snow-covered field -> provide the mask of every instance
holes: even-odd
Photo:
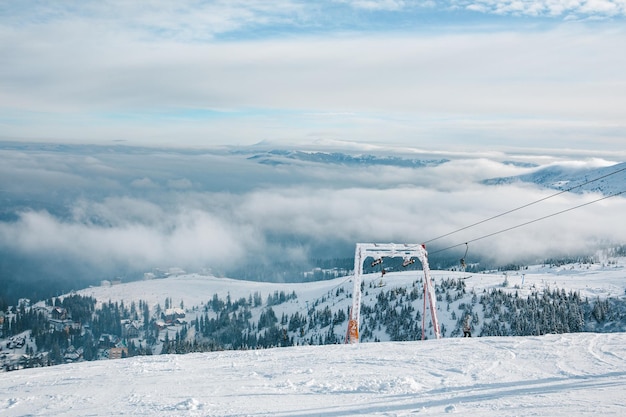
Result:
[[[413,342],[364,343],[353,345],[300,346],[274,349],[134,357],[126,359],[85,362],[4,373],[0,379],[0,416],[114,416],[118,415],[175,416],[321,416],[332,417],[358,415],[400,416],[417,415],[525,416],[626,416],[626,333],[599,334],[579,333],[527,337],[448,338]],[[99,302],[144,300],[161,306],[167,296],[175,304],[182,300],[186,309],[192,309],[208,302],[214,294],[235,299],[259,292],[265,297],[275,291],[296,292],[297,298],[274,307],[277,312],[294,312],[323,297],[327,305],[345,308],[350,304],[351,278],[302,284],[257,283],[190,274],[176,277],[80,290],[80,294],[94,296]],[[582,297],[624,297],[626,285],[626,258],[616,258],[610,261],[593,264],[571,264],[558,267],[540,265],[505,274],[509,286],[503,287],[504,273],[466,274],[448,271],[431,271],[434,281],[465,276],[468,290],[479,292],[496,287],[525,294],[549,288],[579,291]],[[383,278],[386,289],[411,285],[422,271],[387,273]],[[363,276],[371,299],[381,279],[380,273]],[[345,287],[345,293],[334,296],[339,287]]]
[[[400,416],[416,415],[513,416],[626,416],[626,334],[586,334],[582,333],[536,337],[462,338],[396,343],[372,343],[353,345],[307,346],[251,351],[234,351],[181,355],[165,355],[80,363],[6,373],[0,380],[0,415],[5,416],[278,416],[321,416],[332,417],[357,415]]]
[[[251,282],[193,274],[188,274],[164,279],[136,282],[108,287],[94,287],[77,292],[81,295],[94,297],[98,302],[121,301],[128,306],[133,301],[143,300],[153,307],[157,305],[164,306],[167,297],[175,307],[182,301],[188,312],[187,319],[191,322],[216,293],[223,300],[229,295],[234,300],[246,298],[255,293],[261,294],[263,301],[278,290],[289,294],[295,291],[297,298],[272,307],[277,316],[299,314],[305,315],[311,306],[317,304],[318,311],[328,306],[332,311],[342,310],[347,312],[352,303],[353,282],[350,276],[332,280],[295,284]],[[458,302],[468,302],[471,297],[470,293],[482,294],[484,290],[499,289],[510,292],[516,292],[523,298],[532,293],[555,289],[578,292],[582,298],[596,299],[609,297],[626,298],[626,258],[619,257],[602,263],[588,264],[577,263],[560,266],[540,265],[530,266],[525,270],[515,271],[471,274],[455,271],[431,271],[431,277],[435,283],[450,279],[464,278],[468,295]],[[390,272],[381,277],[380,273],[363,275],[364,292],[362,300],[364,304],[374,305],[380,292],[400,288],[411,289],[415,282],[423,280],[423,271],[412,271]],[[452,313],[456,308],[448,310],[444,301],[437,304],[439,322],[448,329],[453,329],[457,323]],[[390,340],[384,330],[375,332],[375,336],[381,341]],[[253,321],[257,321],[261,313],[266,307],[252,309]],[[308,332],[304,337],[294,336],[298,345],[312,335]],[[417,309],[422,310],[420,300],[414,302]],[[170,338],[175,336],[175,329],[170,329]],[[338,333],[345,332],[344,327],[335,329]],[[432,329],[426,337],[433,338]],[[482,319],[482,310],[477,308],[478,312]],[[507,286],[502,286],[506,280]]]
[[[92,296],[100,302],[122,301],[126,304],[142,299],[151,304],[162,303],[169,296],[176,305],[182,300],[187,308],[204,304],[215,294],[223,298],[229,294],[234,300],[258,292],[265,297],[275,291],[283,291],[287,293],[295,291],[301,304],[323,296],[329,292],[341,287],[351,292],[352,286],[351,277],[343,277],[332,280],[293,284],[254,282],[194,274],[186,274],[163,279],[133,282],[121,285],[93,287],[76,292],[84,296]],[[527,270],[473,274],[451,271],[431,270],[431,276],[434,281],[450,278],[465,278],[468,291],[473,289],[478,293],[490,288],[501,287],[506,278],[509,290],[516,291],[523,297],[534,291],[541,291],[545,289],[560,289],[578,291],[582,298],[626,297],[626,258],[620,257],[607,262],[591,264],[568,264],[557,267],[546,265],[529,266]],[[388,272],[382,279],[380,273],[364,275],[363,281],[367,286],[370,282],[376,285],[382,281],[389,288],[396,286],[405,287],[417,279],[422,279],[424,274],[420,271]]]

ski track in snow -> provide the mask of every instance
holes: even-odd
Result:
[[[421,342],[379,343],[351,345],[307,346],[248,351],[230,351],[181,355],[164,355],[72,364],[6,373],[0,381],[0,416],[112,416],[116,415],[149,416],[265,416],[336,417],[354,415],[390,416],[431,415],[514,416],[547,416],[626,415],[626,334],[588,334],[584,333],[535,337],[505,337],[433,340]]]

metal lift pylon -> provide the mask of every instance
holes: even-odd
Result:
[[[361,301],[361,286],[363,271],[363,264],[366,258],[373,257],[376,263],[384,257],[402,257],[406,260],[402,264],[407,266],[410,262],[414,256],[420,260],[424,274],[424,310],[422,316],[422,340],[425,340],[425,322],[427,302],[431,313],[431,319],[436,339],[441,338],[439,325],[436,313],[436,298],[434,288],[431,280],[426,248],[424,244],[364,243],[357,243],[355,253],[354,276],[353,301],[347,328],[345,343],[359,343],[359,337],[360,309]]]

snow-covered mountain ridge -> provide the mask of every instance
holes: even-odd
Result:
[[[396,156],[379,156],[367,154],[354,155],[338,152],[300,151],[302,150],[271,150],[266,152],[255,154],[247,158],[260,164],[275,165],[290,164],[298,162],[303,162],[325,164],[338,164],[352,166],[374,166],[378,165],[411,168],[433,167],[448,162],[448,159],[417,159],[413,158],[409,159]]]
[[[351,277],[299,284],[250,282],[195,274],[81,290],[76,294],[97,299],[100,307],[120,303],[122,308],[143,303],[149,307],[152,320],[158,320],[168,307],[183,305],[186,312],[185,324],[173,323],[163,327],[151,349],[153,353],[193,351],[199,349],[236,349],[260,347],[343,343],[353,292]],[[457,271],[432,271],[437,293],[437,312],[444,338],[460,336],[464,318],[471,316],[474,336],[503,335],[524,335],[586,331],[617,331],[626,329],[624,258],[606,258],[602,263],[531,266],[517,271],[501,271],[471,275]],[[417,340],[421,337],[422,294],[422,271],[412,271],[365,274],[362,287],[361,342]],[[434,338],[430,320],[426,320],[426,336]],[[129,341],[135,346],[148,343],[140,336]],[[194,343],[211,343],[198,348]]]
[[[167,278],[139,281],[109,286],[91,287],[76,292],[77,294],[94,297],[101,302],[114,301],[129,303],[143,299],[154,304],[161,303],[169,296],[176,304],[182,300],[188,306],[197,306],[207,302],[215,293],[224,299],[229,293],[232,299],[247,297],[255,292],[260,292],[264,297],[277,291],[289,293],[295,291],[298,296],[294,303],[299,304],[311,302],[338,288],[343,288],[347,291],[352,289],[351,276],[330,280],[301,283],[283,283],[255,282],[197,274],[181,274]],[[514,291],[522,295],[547,288],[556,288],[581,292],[581,297],[592,297],[623,296],[626,288],[626,257],[605,257],[602,261],[594,263],[575,263],[559,265],[539,265],[529,266],[516,271],[496,271],[471,274],[459,271],[444,271],[432,270],[431,275],[435,282],[445,279],[463,279],[468,289],[480,292],[493,288],[501,288],[506,276],[509,281],[508,291]],[[364,284],[387,290],[393,287],[404,287],[423,277],[421,269],[412,271],[388,272],[382,277],[380,273],[366,274],[363,279]],[[382,281],[385,287],[379,287]]]
[[[495,178],[483,181],[484,184],[490,185],[509,184],[517,182],[525,182],[532,183],[559,190],[570,190],[577,193],[588,192],[596,192],[605,195],[612,195],[626,190],[626,162],[598,168],[581,168],[576,166],[560,165],[555,165],[541,168],[531,173],[518,176]],[[599,178],[599,180],[586,183]]]
[[[19,351],[5,358],[9,370],[26,366],[36,352],[52,352],[48,359],[38,358],[38,362],[59,363],[112,356],[108,348],[127,349],[124,354],[129,355],[285,346],[343,343],[353,294],[352,276],[306,283],[267,283],[236,280],[196,274],[188,274],[166,278],[88,288],[53,300],[61,310],[53,311],[50,303],[38,302],[32,309],[11,314],[6,318],[5,337],[14,336],[16,329],[38,329],[17,336],[30,340]],[[459,271],[431,271],[437,298],[437,314],[443,338],[459,337],[465,320],[471,319],[473,336],[515,336],[588,331],[614,332],[626,330],[626,258],[606,257],[599,262],[522,267],[517,270],[470,274]],[[422,334],[423,300],[423,274],[421,270],[365,274],[362,283],[360,338],[362,342],[419,340]],[[60,334],[69,325],[71,335],[57,340],[46,337],[46,327]],[[427,338],[435,337],[427,310],[424,330]],[[48,325],[29,315],[29,311],[49,314]],[[28,356],[21,359],[15,355],[20,352]]]

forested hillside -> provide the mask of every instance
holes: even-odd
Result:
[[[163,294],[175,294],[186,281],[166,279],[128,285],[127,299],[103,299],[81,293],[51,299],[31,306],[26,303],[9,309],[2,324],[5,352],[2,365],[7,369],[127,356],[237,349],[254,349],[284,346],[344,343],[352,296],[352,283],[350,277],[317,283],[319,289],[313,292],[304,284],[291,284],[289,291],[250,282],[248,293],[224,283],[220,291],[210,296],[188,299],[166,296],[158,302],[142,298],[142,285],[161,289]],[[434,282],[442,337],[463,337],[463,324],[469,321],[472,336],[519,336],[577,332],[609,332],[626,330],[626,303],[623,287],[618,294],[609,286],[624,268],[620,263],[606,264],[608,280],[603,284],[598,279],[587,284],[581,280],[585,295],[575,288],[569,289],[546,282],[551,277],[559,277],[562,270],[579,275],[599,265],[580,264],[547,265],[543,268],[552,273],[544,276],[527,270],[472,275],[444,271]],[[417,271],[403,273],[369,274],[361,284],[362,298],[360,336],[361,342],[421,340],[423,313],[423,280]],[[613,296],[590,297],[586,288],[592,285],[604,285]],[[428,339],[434,337],[428,311],[424,333]],[[208,288],[219,280],[207,281],[198,277],[197,281]],[[15,338],[24,340],[23,346],[16,348]]]

